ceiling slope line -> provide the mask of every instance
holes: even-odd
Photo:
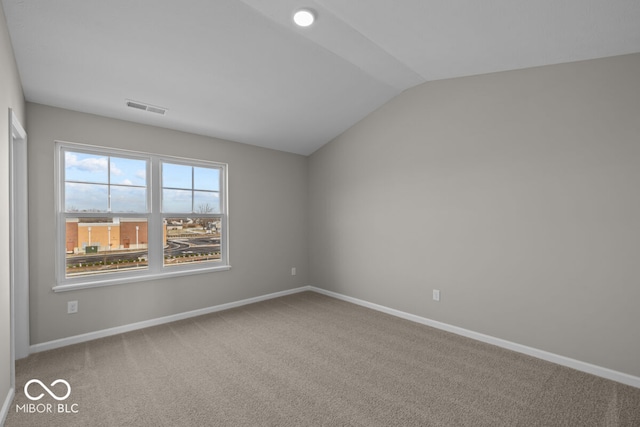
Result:
[[[289,0],[283,0],[266,3],[258,0],[240,0],[245,4],[290,33],[294,33],[308,40],[318,47],[350,64],[376,81],[392,89],[396,95],[409,88],[425,82],[421,75],[377,44],[371,39],[350,25],[342,18],[318,1],[312,0],[306,2],[305,6],[314,9],[318,14],[316,22],[310,28],[299,28],[294,25],[292,18],[297,3]]]

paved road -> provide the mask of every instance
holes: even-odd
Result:
[[[188,239],[184,238],[171,240],[167,240],[168,246],[164,252],[164,256],[178,256],[184,254],[220,252],[220,238],[206,237],[208,238],[198,238]],[[137,251],[110,253],[101,253],[89,255],[84,255],[72,256],[67,258],[67,265],[91,263],[101,261],[130,260],[148,256],[147,250],[135,250]]]

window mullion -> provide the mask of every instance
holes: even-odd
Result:
[[[191,166],[191,212],[194,213],[195,211],[195,168]]]
[[[162,269],[163,248],[162,229],[163,223],[161,209],[161,191],[162,193],[160,172],[161,168],[161,160],[154,156],[150,160],[150,176],[149,189],[151,196],[151,211],[149,217],[149,267],[152,272],[156,273],[160,273]]]
[[[111,156],[108,156],[107,159],[107,204],[108,202],[107,208],[107,212],[112,212],[111,199]]]

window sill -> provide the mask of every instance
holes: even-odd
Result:
[[[121,277],[97,281],[92,281],[55,285],[51,288],[55,292],[61,292],[116,285],[169,278],[192,275],[210,273],[222,271],[227,271],[231,269],[231,265],[224,265],[222,266],[211,267],[196,269],[184,270],[142,275],[137,276]]]

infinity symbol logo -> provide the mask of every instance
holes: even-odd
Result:
[[[54,393],[43,383],[37,379],[32,379],[25,384],[24,388],[24,392],[27,397],[31,400],[38,401],[44,396],[44,392],[35,397],[30,395],[28,391],[28,387],[33,383],[38,383],[50,396],[59,401],[64,400],[68,398],[71,392],[71,388],[69,383],[62,379],[57,379],[49,385],[52,387],[59,383],[65,384],[67,388],[67,392],[63,397],[59,397]]]

